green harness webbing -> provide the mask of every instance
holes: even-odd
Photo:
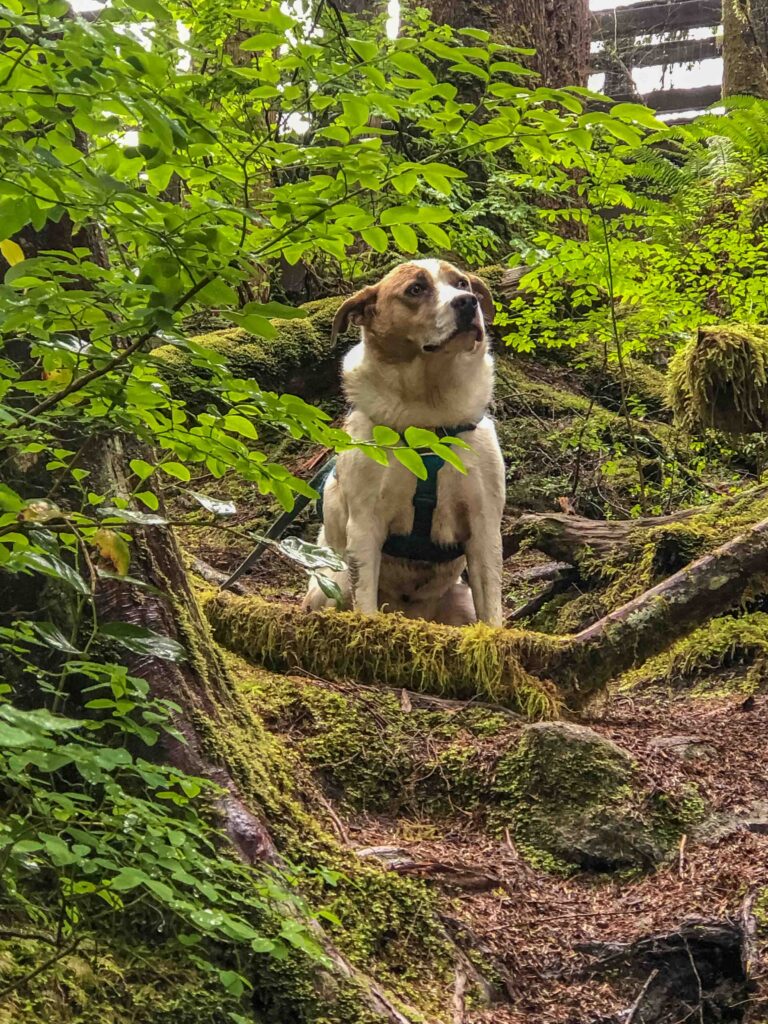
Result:
[[[442,563],[455,560],[464,554],[464,546],[460,543],[445,545],[435,543],[431,537],[433,518],[437,503],[438,473],[445,464],[445,459],[440,455],[430,452],[421,456],[427,472],[426,479],[418,479],[413,499],[414,513],[413,525],[410,534],[394,534],[386,538],[382,551],[392,557],[432,563]],[[327,471],[316,486],[320,493],[318,504],[321,520],[323,516],[323,489],[335,471],[336,456],[326,464]],[[439,428],[435,432],[442,436],[456,436],[460,433],[476,430],[476,424],[463,424],[455,427]]]

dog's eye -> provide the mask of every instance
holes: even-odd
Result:
[[[424,292],[425,288],[422,284],[418,283],[414,283],[406,289],[406,295],[411,296],[417,296]]]
[[[460,289],[469,290],[470,287],[468,279],[462,278],[457,283],[456,287]]]

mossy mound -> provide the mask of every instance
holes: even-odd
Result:
[[[637,784],[633,762],[625,751],[587,727],[563,722],[537,724],[526,728],[517,748],[497,764],[495,790],[498,809],[494,815],[501,821],[511,819],[516,843],[533,863],[547,869],[568,873],[575,869],[612,870],[628,867],[648,867],[661,861],[671,846],[693,819],[703,817],[703,804],[695,797],[654,796]]]
[[[514,715],[472,704],[443,710],[410,706],[397,691],[352,685],[346,686],[249,670],[241,679],[241,691],[259,710],[269,728],[290,738],[302,763],[310,768],[328,796],[353,810],[420,817],[427,813],[439,816],[460,811],[470,813],[485,806],[490,796],[493,767],[501,751],[505,751],[519,734],[521,722]]]
[[[508,714],[475,705],[460,709],[404,708],[400,694],[353,685],[342,687],[320,681],[265,674],[249,668],[241,673],[241,690],[261,710],[269,726],[289,738],[300,762],[309,767],[327,795],[348,812],[385,814],[402,822],[429,821],[442,832],[455,820],[503,837],[508,829],[521,853],[536,867],[565,875],[577,870],[611,870],[627,867],[645,868],[660,861],[694,819],[703,816],[703,804],[694,792],[661,793],[647,785],[627,753],[592,730],[560,721],[527,726]]]
[[[265,601],[260,598],[237,598],[222,593],[209,597],[203,604],[217,640],[233,651],[274,669],[285,670],[299,666],[322,677],[380,683],[461,699],[480,697],[502,704],[530,720],[554,717],[560,703],[555,686],[527,672],[520,662],[548,639],[520,631],[492,628],[482,623],[460,628],[406,619],[398,614],[367,616],[352,612],[323,611],[304,615],[297,607]]]
[[[669,401],[679,423],[692,432],[710,428],[733,434],[764,432],[768,423],[768,328],[760,326],[721,325],[699,329],[697,336],[677,352],[669,365]]]
[[[230,328],[196,336],[192,340],[196,346],[211,350],[217,356],[225,359],[230,373],[237,378],[256,380],[264,390],[293,391],[297,393],[314,394],[329,382],[319,371],[321,364],[333,361],[339,352],[348,346],[348,341],[331,342],[331,326],[340,301],[337,297],[311,301],[300,308],[307,314],[303,319],[272,320],[278,335],[270,340],[255,336],[239,328]],[[212,377],[205,358],[175,346],[160,346],[152,354],[161,374],[177,395],[193,405],[204,404],[210,396],[206,386]],[[333,365],[328,372],[332,380],[337,371]]]

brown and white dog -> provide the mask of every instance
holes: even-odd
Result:
[[[344,357],[342,375],[344,391],[352,406],[344,427],[354,439],[371,440],[374,426],[385,425],[402,434],[409,425],[439,431],[463,426],[459,434],[472,448],[458,451],[467,475],[445,463],[437,474],[437,495],[431,523],[431,541],[448,553],[447,559],[433,562],[383,553],[389,538],[410,535],[414,522],[417,478],[392,457],[388,466],[379,465],[358,449],[342,453],[324,491],[324,524],[317,543],[329,546],[345,560],[350,571],[333,575],[350,606],[372,615],[380,609],[403,612],[407,616],[462,626],[478,619],[494,625],[501,625],[501,520],[505,497],[504,465],[493,422],[486,413],[492,396],[493,368],[484,325],[493,321],[494,303],[485,282],[439,260],[418,260],[399,265],[376,285],[365,288],[344,302],[334,320],[334,335],[346,330],[350,322],[362,326],[362,340]],[[303,603],[307,611],[332,603],[315,584],[311,586]],[[464,569],[468,569],[469,587],[460,581]]]

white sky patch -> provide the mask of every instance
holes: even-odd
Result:
[[[400,4],[399,0],[388,0],[386,28],[386,34],[389,39],[394,39],[398,36],[400,27],[401,15]]]
[[[633,68],[632,77],[641,97],[655,91],[673,88],[688,89],[721,83],[723,72],[722,57],[703,60],[694,64],[672,64],[665,68],[661,66]],[[595,11],[605,11],[629,6],[637,0],[590,0],[590,10]],[[705,39],[719,34],[709,26],[689,30],[684,37],[690,39]],[[659,33],[637,38],[638,47],[664,42],[666,37]],[[590,75],[589,87],[600,92],[604,86],[605,74]],[[682,116],[691,116],[702,111],[687,111],[659,115],[661,119],[678,118]],[[592,43],[592,52],[599,52],[604,46]]]

